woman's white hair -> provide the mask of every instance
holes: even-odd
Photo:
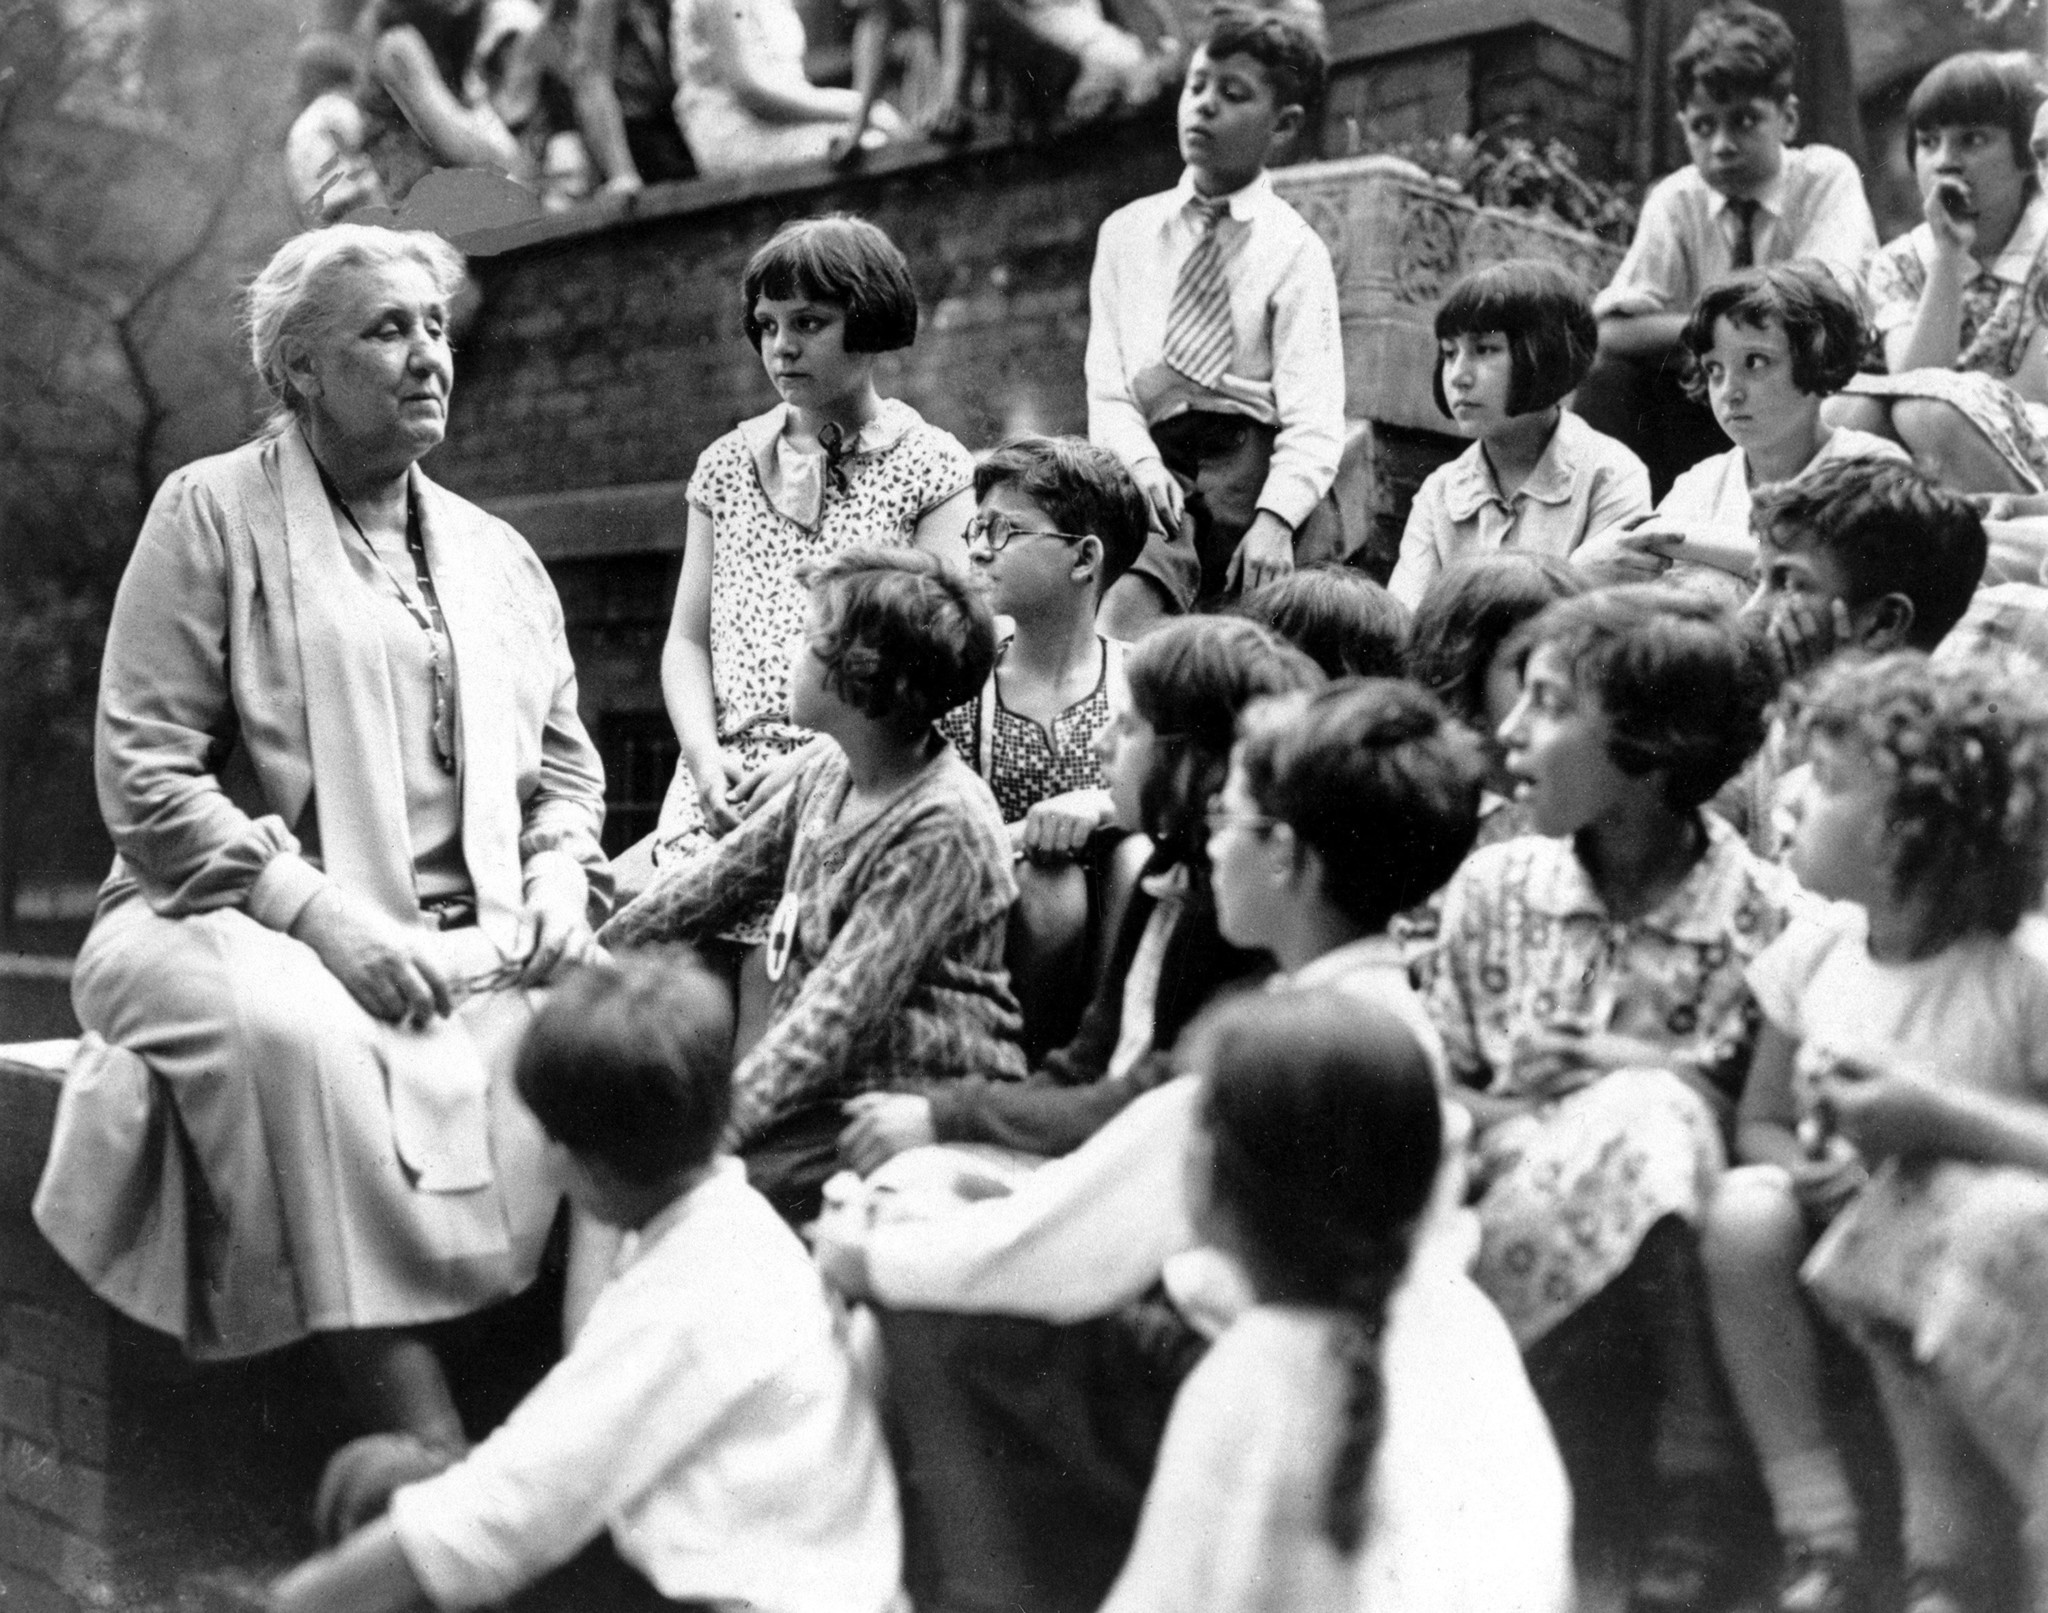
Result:
[[[274,435],[297,420],[306,403],[287,376],[283,349],[286,338],[317,339],[332,328],[345,301],[344,287],[350,271],[402,263],[414,263],[427,271],[444,300],[452,300],[467,282],[463,254],[436,234],[349,223],[339,223],[297,235],[282,245],[246,289],[245,309],[252,363],[274,406],[264,431]]]

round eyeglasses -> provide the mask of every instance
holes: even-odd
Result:
[[[978,511],[967,523],[964,533],[965,540],[969,545],[982,544],[992,553],[1000,553],[1013,541],[1020,538],[1047,537],[1070,543],[1084,542],[1093,534],[1073,534],[1047,530],[1017,528],[1008,517],[996,512]]]
[[[1240,828],[1253,835],[1264,835],[1278,827],[1283,820],[1268,815],[1232,811],[1216,801],[1204,812],[1204,822],[1210,834],[1218,835],[1232,828]]]

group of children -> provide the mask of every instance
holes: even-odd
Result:
[[[528,1037],[517,1086],[563,1154],[575,1213],[568,1355],[511,1419],[462,1460],[382,1447],[340,1458],[342,1542],[279,1583],[286,1609],[495,1601],[608,1528],[619,1553],[673,1603],[800,1609],[1328,1609],[1565,1609],[1573,1605],[1572,1489],[1523,1363],[1620,1312],[1650,1341],[1653,1496],[1631,1590],[1637,1613],[1719,1609],[1742,1587],[1727,1528],[1755,1457],[1782,1542],[1781,1613],[1846,1613],[1870,1604],[1887,1564],[1839,1446],[1822,1359],[1851,1342],[1876,1384],[1895,1456],[1908,1613],[1995,1607],[1998,1520],[2016,1513],[2028,1608],[2048,1602],[2048,1020],[2048,717],[2037,663],[1965,626],[1993,553],[1978,509],[1924,469],[1992,406],[1976,380],[1845,394],[1864,352],[1854,263],[1806,262],[1804,206],[1846,207],[1828,159],[1797,160],[1783,23],[1744,0],[1722,0],[1673,64],[1697,161],[1648,212],[1646,230],[1706,229],[1721,255],[1645,238],[1598,311],[1562,270],[1514,263],[1470,276],[1439,314],[1438,400],[1473,447],[1424,486],[1390,586],[1314,558],[1341,435],[1341,356],[1327,255],[1262,174],[1315,95],[1315,41],[1286,16],[1226,12],[1190,64],[1180,110],[1187,179],[1104,225],[1088,351],[1091,440],[1021,438],[980,458],[874,389],[875,355],[913,340],[917,311],[901,256],[872,225],[830,218],[784,229],[746,269],[743,325],[784,402],[701,456],[663,681],[684,757],[637,892],[599,937],[614,958],[553,993]],[[1983,112],[2011,63],[1940,68],[1910,112],[1935,241],[1896,359],[1968,379],[1996,309],[1940,356],[1934,326],[1969,302],[1956,251],[2014,251],[1999,161],[2025,170],[2023,138]],[[1735,446],[1685,470],[1655,509],[1644,464],[1566,406],[1599,362],[1664,339]],[[1643,288],[1674,261],[1700,284],[1660,301]]]

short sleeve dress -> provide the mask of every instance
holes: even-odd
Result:
[[[1439,940],[1421,961],[1425,998],[1458,1080],[1504,1096],[1526,1091],[1520,1051],[1531,1033],[1565,1028],[1615,1032],[1658,1044],[1706,1075],[1732,1100],[1744,1078],[1759,1018],[1743,970],[1807,900],[1790,873],[1756,857],[1726,823],[1703,813],[1707,850],[1676,890],[1652,911],[1624,921],[1610,916],[1568,840],[1531,835],[1492,846],[1470,856],[1446,890]],[[1483,1243],[1474,1274],[1526,1349],[1622,1274],[1653,1224],[1671,1214],[1696,1225],[1707,1194],[1725,1164],[1718,1117],[1700,1093],[1668,1067],[1614,1070],[1568,1095],[1487,1128],[1476,1139],[1472,1164]]]
[[[1959,355],[1950,367],[1918,369],[1895,375],[1863,375],[1852,378],[1845,392],[1887,398],[1925,398],[1948,403],[1961,411],[2033,490],[2048,489],[2048,406],[2025,401],[2009,384],[2044,320],[2044,248],[2048,248],[2048,198],[2037,194],[2029,203],[2003,252],[1963,287]],[[1885,246],[1872,261],[1865,281],[1873,328],[1882,337],[1911,323],[1925,288],[1934,251],[1931,231],[1923,224]]]
[[[721,746],[752,768],[789,753],[811,737],[787,718],[787,651],[806,623],[809,597],[797,578],[799,566],[857,545],[908,545],[924,515],[972,484],[972,458],[952,434],[928,424],[908,404],[886,399],[843,459],[828,470],[823,455],[794,451],[783,433],[786,405],[743,423],[704,450],[688,487],[688,501],[712,519],[711,658],[717,735]],[[679,763],[658,820],[654,853],[657,868],[666,868],[710,844],[691,774]],[[732,938],[757,941],[765,936],[764,914]]]

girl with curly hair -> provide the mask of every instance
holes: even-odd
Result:
[[[927,1092],[969,1075],[1021,1078],[1020,1016],[1002,963],[1009,911],[1017,893],[1007,833],[990,791],[937,732],[938,718],[982,688],[995,662],[994,620],[981,593],[962,573],[920,550],[850,549],[800,571],[812,594],[809,624],[791,647],[788,702],[792,720],[835,741],[811,752],[791,783],[706,852],[667,872],[607,924],[600,939],[612,949],[713,938],[741,912],[772,908],[764,962],[772,991],[767,1029],[736,1066],[729,1138],[757,1187],[796,1225],[816,1217],[823,1180],[836,1169],[845,1102],[876,1089]]]
[[[2048,1608],[2048,1025],[2048,922],[2036,913],[2048,862],[2048,706],[2027,684],[1984,662],[1945,665],[1903,652],[1833,667],[1793,699],[1792,722],[1812,765],[1788,862],[1805,884],[1837,905],[1793,924],[1749,969],[1764,1021],[1737,1132],[1742,1166],[1725,1177],[1711,1211],[1707,1248],[1722,1355],[1762,1463],[1786,1553],[1779,1607],[1819,1613],[1865,1605],[1856,1502],[1820,1414],[1815,1323],[1797,1279],[1868,1355],[1900,1460],[1908,1613],[1954,1613],[1989,1605],[1983,1520],[1997,1516],[2000,1478],[2023,1510],[2034,1609]]]
[[[1739,600],[1758,558],[1758,544],[1750,529],[1753,490],[1799,479],[1815,468],[1842,459],[1910,461],[1906,451],[1889,439],[1823,419],[1823,404],[1853,376],[1867,340],[1856,300],[1816,261],[1798,260],[1724,277],[1704,290],[1680,334],[1687,395],[1706,406],[1735,446],[1683,470],[1649,519],[1633,525],[1622,544],[1630,553],[1621,570],[1640,562],[1654,571],[1676,565],[1681,576],[1701,578],[1701,567],[1718,575],[1723,592]]]
[[[1445,1040],[1459,1096],[1477,1124],[1472,1172],[1483,1242],[1474,1274],[1529,1351],[1612,1288],[1615,1308],[1631,1310],[1655,1349],[1653,1473],[1661,1491],[1652,1545],[1636,1576],[1635,1612],[1711,1606],[1731,1567],[1717,1547],[1733,1474],[1734,1429],[1717,1393],[1696,1226],[1724,1159],[1720,1128],[1746,1071],[1755,1018],[1742,968],[1781,930],[1799,893],[1790,874],[1754,856],[1729,827],[1703,808],[1760,741],[1766,688],[1754,651],[1730,613],[1678,589],[1639,585],[1602,590],[1550,606],[1517,636],[1523,692],[1498,733],[1532,834],[1475,852],[1446,888],[1439,941],[1426,958],[1426,998]]]

